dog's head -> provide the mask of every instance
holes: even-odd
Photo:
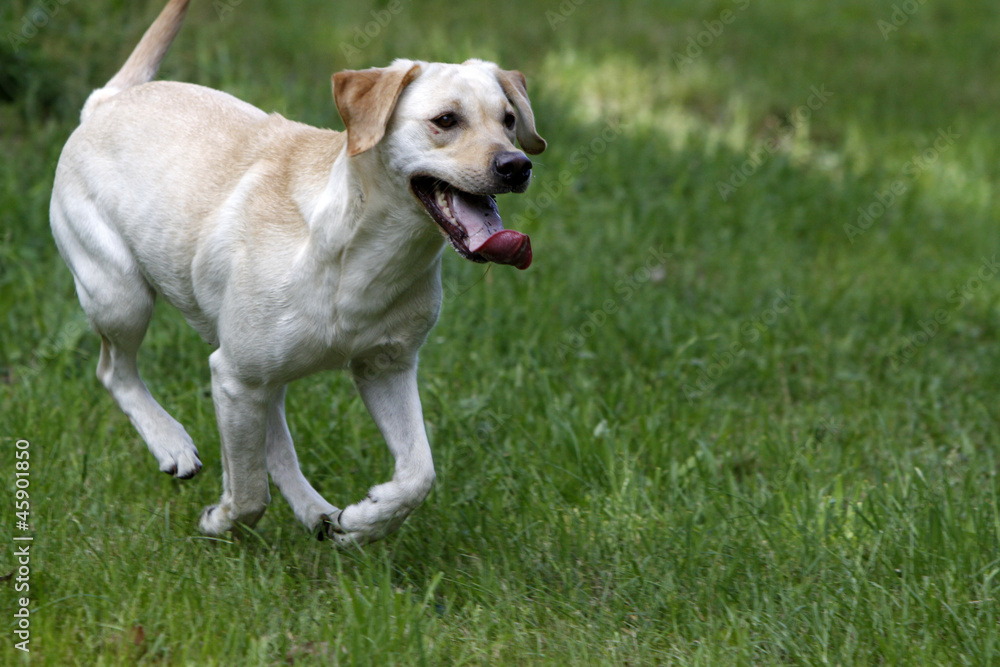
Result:
[[[477,262],[491,261],[526,269],[532,260],[529,238],[519,232],[504,229],[495,202],[494,195],[525,191],[530,183],[532,163],[524,153],[539,154],[547,143],[537,134],[523,75],[480,60],[471,60],[459,65],[396,60],[390,67],[337,73],[333,78],[334,98],[347,129],[347,152],[352,157],[377,147],[391,173],[400,177],[460,255]]]

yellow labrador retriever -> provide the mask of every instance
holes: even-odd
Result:
[[[143,437],[161,470],[186,480],[202,466],[190,435],[153,398],[138,375],[136,359],[158,293],[179,309],[204,339],[218,348],[208,357],[222,450],[223,490],[221,501],[202,512],[200,530],[213,535],[257,522],[269,504],[268,473],[306,527],[344,544],[366,544],[395,530],[430,491],[435,475],[416,384],[417,352],[438,317],[442,297],[440,266],[445,240],[467,259],[528,267],[532,254],[527,236],[502,227],[493,195],[526,190],[532,164],[524,153],[538,154],[547,146],[536,130],[522,75],[476,59],[460,65],[395,60],[389,68],[339,72],[333,78],[333,97],[346,126],[346,133],[318,129],[266,113],[227,94],[192,84],[152,80],[183,19],[188,0],[170,0],[119,72],[86,100],[80,125],[67,142],[58,164],[51,203],[51,224],[56,243],[74,277],[79,300],[103,344],[96,374]],[[396,462],[392,480],[372,487],[366,498],[341,510],[323,498],[302,475],[285,419],[284,392],[288,382],[322,369],[349,369]]]

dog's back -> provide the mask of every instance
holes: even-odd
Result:
[[[329,175],[328,167],[343,149],[346,139],[342,133],[318,129],[265,112],[225,93],[189,83],[157,81],[128,88],[95,106],[67,143],[57,166],[52,209],[52,227],[58,246],[90,244],[91,235],[99,242],[88,248],[91,256],[107,251],[104,242],[109,234],[119,235],[150,286],[180,310],[207,341],[217,342],[216,313],[196,294],[192,274],[201,263],[211,261],[200,253],[232,253],[232,242],[265,243],[270,230],[259,227],[263,220],[283,225],[284,238],[308,237],[307,210],[299,210],[290,192],[309,193],[304,202],[317,200]],[[113,196],[115,216],[89,216],[80,206]],[[215,233],[233,225],[245,227],[245,234]],[[196,137],[197,151],[185,137]],[[70,263],[82,253],[68,252]],[[165,190],[173,194],[168,198],[157,195]],[[319,165],[315,171],[302,166]]]

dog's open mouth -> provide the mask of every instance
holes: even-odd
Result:
[[[528,268],[533,260],[529,237],[517,231],[504,229],[493,195],[480,195],[464,192],[438,179],[426,176],[419,176],[411,179],[411,188],[431,216],[445,233],[451,244],[460,255],[475,262],[491,262],[512,265],[521,270]]]

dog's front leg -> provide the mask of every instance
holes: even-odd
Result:
[[[299,465],[293,442],[286,422],[284,405],[285,389],[282,388],[272,396],[268,407],[267,428],[267,465],[269,474],[292,508],[297,518],[308,528],[315,531],[328,517],[336,513],[337,509],[323,498],[311,485],[304,476]]]
[[[210,355],[210,365],[212,373],[212,392],[220,434],[223,469],[223,494],[219,503],[205,509],[200,520],[200,529],[208,535],[219,535],[239,525],[253,526],[263,514],[270,500],[266,459],[267,412],[274,390],[246,383],[236,375],[222,348]]]
[[[355,381],[366,406],[383,436],[395,460],[395,471],[391,481],[372,487],[365,499],[344,509],[340,514],[329,518],[328,534],[339,542],[349,544],[363,544],[382,538],[398,528],[413,509],[423,501],[432,487],[435,477],[431,452],[425,430],[417,385],[415,361],[403,369],[374,372],[371,367],[360,364],[354,368]]]

